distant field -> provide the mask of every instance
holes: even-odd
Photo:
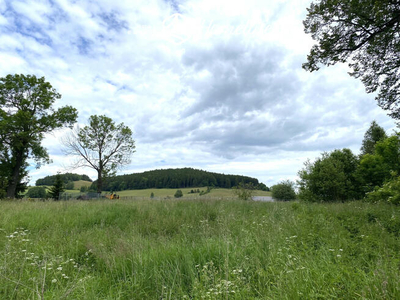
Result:
[[[400,242],[400,209],[391,205],[356,202],[341,204],[273,203],[232,200],[198,200],[190,201],[170,199],[163,201],[140,200],[46,201],[0,201],[0,299],[222,299],[400,299]]]
[[[179,189],[145,189],[143,190],[128,190],[116,192],[121,197],[125,196],[136,197],[150,197],[151,193],[154,193],[154,196],[163,198],[168,197],[174,197],[175,192]],[[228,189],[216,188],[217,189],[212,189],[210,193],[205,194],[204,197],[210,196],[211,197],[233,197],[234,195],[232,189]],[[207,190],[206,186],[201,188],[181,188],[182,191],[185,198],[190,197],[200,197],[198,193],[191,194],[190,191],[199,189],[201,191],[205,191]],[[254,196],[269,196],[272,194],[269,192],[259,191],[255,191]]]
[[[79,189],[83,186],[90,187],[92,183],[93,182],[88,181],[80,180],[78,181],[74,181],[74,189],[79,190],[81,190]]]

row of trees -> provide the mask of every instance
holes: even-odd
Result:
[[[54,102],[62,97],[44,78],[38,78],[33,75],[22,75],[15,74],[0,78],[0,197],[14,198],[26,189],[28,176],[27,167],[33,162],[37,168],[44,164],[51,162],[48,152],[41,144],[46,133],[65,127],[73,128],[78,116],[77,110],[70,106],[65,106],[58,109],[54,109]],[[130,128],[121,123],[117,125],[110,117],[93,115],[89,119],[89,124],[81,128],[77,127],[66,136],[63,141],[65,153],[76,157],[73,167],[87,167],[95,169],[98,175],[97,186],[97,191],[101,193],[103,177],[114,173],[120,167],[130,162],[130,156],[134,153],[135,145]]]
[[[400,134],[396,133],[388,137],[383,129],[374,121],[366,133],[363,142],[361,149],[361,153],[358,157],[349,149],[335,150],[328,153],[324,153],[313,162],[309,161],[305,162],[305,168],[299,172],[299,198],[308,201],[345,201],[355,199],[368,198],[371,193],[379,189],[387,182],[397,177],[400,172]]]
[[[235,175],[228,175],[198,170],[191,168],[182,168],[180,169],[166,169],[149,171],[141,173],[136,173],[127,175],[123,175],[107,178],[103,183],[103,190],[110,191],[116,191],[136,189],[159,188],[177,188],[204,187],[208,186],[212,187],[229,188],[236,186],[240,183],[250,183],[260,190],[269,190],[266,186],[258,181],[257,179],[245,176]],[[96,187],[97,181],[92,184]]]

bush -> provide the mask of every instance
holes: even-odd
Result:
[[[174,196],[175,198],[179,198],[183,196],[183,194],[181,190],[177,190]]]
[[[277,200],[286,201],[295,200],[296,198],[296,193],[294,187],[295,183],[289,180],[287,180],[279,183],[271,187],[272,195],[273,198]]]
[[[369,202],[385,202],[397,205],[400,205],[400,177],[396,175],[398,174],[393,174],[393,178],[385,183],[384,183],[382,187],[376,187],[374,191],[367,193],[365,200]]]
[[[80,192],[83,193],[87,192],[88,188],[87,186],[81,186],[80,188]]]
[[[150,197],[152,200],[154,197],[154,193],[152,191]]]
[[[233,189],[234,194],[241,200],[251,200],[254,193],[255,188],[253,184],[251,183],[244,183],[240,182],[239,185],[234,188]]]
[[[40,187],[41,186],[37,187],[33,187],[29,189],[25,196],[25,197],[30,198],[46,198],[46,189],[44,187]]]

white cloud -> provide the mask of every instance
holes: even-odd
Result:
[[[0,6],[0,32],[0,76],[16,73],[31,73],[45,77],[63,96],[56,106],[71,105],[79,109],[79,123],[84,124],[91,114],[104,114],[131,127],[135,133],[137,151],[133,156],[132,164],[121,171],[125,173],[170,167],[195,167],[217,172],[236,173],[257,177],[269,185],[286,178],[294,179],[306,158],[313,158],[321,152],[344,147],[357,151],[366,130],[373,119],[389,130],[395,125],[377,106],[372,95],[366,95],[362,83],[348,76],[346,66],[323,68],[318,73],[308,73],[300,68],[313,42],[303,31],[302,24],[309,1],[263,1],[259,0],[237,1],[175,1],[176,5],[164,0],[116,1],[81,1],[55,0],[51,4],[46,1],[27,2],[17,1]],[[30,172],[33,183],[39,177],[56,173],[67,160],[59,150],[59,132],[44,142],[54,160],[54,164]],[[84,171],[94,177],[93,171]]]

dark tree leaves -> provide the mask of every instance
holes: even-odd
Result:
[[[399,105],[400,93],[400,1],[388,0],[320,0],[311,4],[304,22],[305,32],[311,34],[317,44],[313,46],[308,57],[308,62],[303,64],[303,68],[311,72],[318,70],[320,65],[333,65],[339,62],[349,61],[349,65],[353,70],[350,75],[361,79],[368,93],[378,91],[377,100],[379,106],[386,110],[390,111],[389,115],[396,119],[400,119],[400,109]]]
[[[61,95],[52,87],[50,83],[46,82],[44,77],[38,78],[33,75],[22,75],[15,74],[0,78],[0,141],[1,145],[0,150],[0,154],[2,173],[8,173],[5,179],[6,183],[7,197],[14,198],[16,195],[23,179],[27,175],[24,171],[28,165],[26,161],[30,158],[34,159],[38,168],[44,163],[49,163],[50,161],[47,151],[41,144],[44,134],[65,126],[71,126],[76,121],[77,115],[77,109],[67,106],[54,110],[53,105],[56,100],[61,98]]]

